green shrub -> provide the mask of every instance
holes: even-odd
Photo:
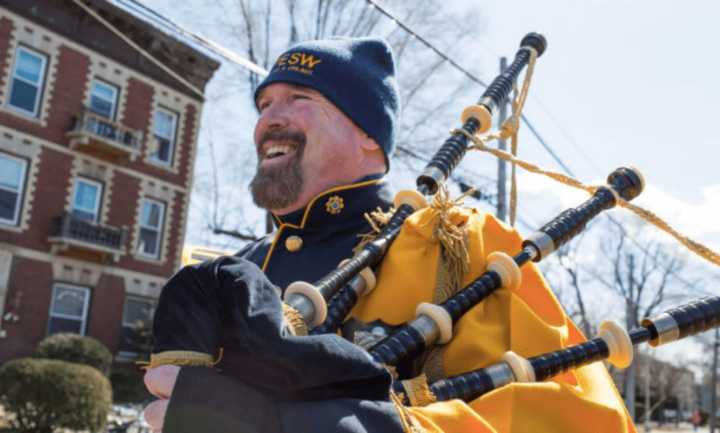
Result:
[[[109,373],[112,362],[112,354],[102,343],[93,338],[70,333],[59,333],[46,338],[39,343],[34,354],[35,357],[59,360],[87,365],[95,368],[107,376]]]
[[[116,403],[147,403],[155,398],[147,391],[143,380],[144,372],[134,367],[115,366],[110,375],[110,379],[113,391],[113,401]]]
[[[29,358],[22,358],[7,362],[0,367],[0,403],[10,415],[10,422],[12,427],[23,433],[51,433],[61,428],[73,430],[86,430],[97,432],[104,430],[112,402],[112,392],[108,379],[97,370],[88,366],[56,360]]]

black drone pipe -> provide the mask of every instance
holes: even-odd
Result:
[[[298,312],[310,329],[322,324],[327,316],[327,301],[341,289],[354,279],[361,279],[359,275],[362,270],[375,267],[382,259],[385,253],[398,234],[405,219],[417,210],[427,205],[425,197],[436,193],[440,184],[444,182],[463,157],[468,148],[468,138],[462,134],[452,134],[433,157],[417,180],[417,191],[402,191],[395,199],[395,211],[389,222],[374,240],[365,245],[360,252],[324,277],[312,284],[300,281],[292,283],[285,290],[284,301]],[[467,108],[463,114],[463,129],[470,135],[486,131],[491,127],[493,114],[507,99],[521,71],[529,63],[533,49],[538,57],[545,51],[546,42],[542,34],[530,33],[523,38],[519,49],[512,64],[500,75],[493,80],[476,105]],[[331,317],[338,316],[337,311],[332,311]],[[362,282],[356,281],[356,285]]]
[[[600,336],[580,344],[545,354],[525,359],[509,351],[503,358],[503,361],[488,367],[438,381],[430,385],[430,400],[442,401],[456,399],[471,401],[488,392],[514,382],[537,382],[547,380],[561,373],[602,360],[606,360],[620,368],[626,368],[632,361],[633,346],[647,342],[653,347],[681,339],[720,326],[720,297],[709,296],[669,310],[653,318],[644,319],[640,327],[627,332],[613,322],[605,322],[601,327]],[[396,382],[393,386],[396,392],[400,392],[408,405],[412,400],[400,382]]]
[[[634,199],[642,192],[644,184],[642,175],[634,169],[618,168],[607,177],[608,185],[597,188],[593,196],[576,208],[567,209],[523,242],[523,250],[513,258],[503,254],[495,253],[488,256],[488,270],[466,287],[439,305],[421,304],[418,308],[417,317],[369,350],[374,359],[387,365],[396,365],[402,360],[421,353],[434,344],[448,342],[452,336],[452,328],[464,314],[499,288],[519,284],[520,274],[519,267],[532,260],[537,262],[559,248],[579,233],[589,221],[601,212],[616,205],[618,196],[628,201]]]

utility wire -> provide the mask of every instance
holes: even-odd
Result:
[[[439,56],[465,75],[471,80],[485,88],[488,88],[487,84],[459,64],[421,36],[416,33],[412,29],[381,6],[374,0],[366,0],[372,8],[377,10],[388,18],[428,48],[435,52]]]
[[[406,24],[386,9],[379,5],[376,0],[365,0],[371,8],[375,9],[381,13],[424,45],[446,61],[456,69],[461,72],[471,80],[484,88],[489,87],[486,83],[468,70],[460,65],[453,59],[413,30]],[[541,145],[560,166],[569,174],[574,177],[574,174],[558,155],[547,143],[542,137],[526,116],[522,113],[521,119],[525,124]]]
[[[602,175],[603,170],[596,163],[583,149],[578,142],[568,131],[546,105],[535,95],[531,95],[531,97],[538,106],[543,110],[563,136],[575,149],[583,158],[588,164],[597,174]]]

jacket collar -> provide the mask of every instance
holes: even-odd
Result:
[[[363,178],[352,184],[335,187],[318,194],[304,208],[282,216],[272,214],[276,226],[283,225],[301,229],[324,227],[352,222],[364,221],[363,215],[379,207],[386,210],[392,202],[392,197],[383,175],[372,175]]]

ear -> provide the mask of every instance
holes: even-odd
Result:
[[[365,134],[364,133],[364,138],[362,139],[360,144],[362,149],[368,151],[381,150],[380,146],[376,141]]]

